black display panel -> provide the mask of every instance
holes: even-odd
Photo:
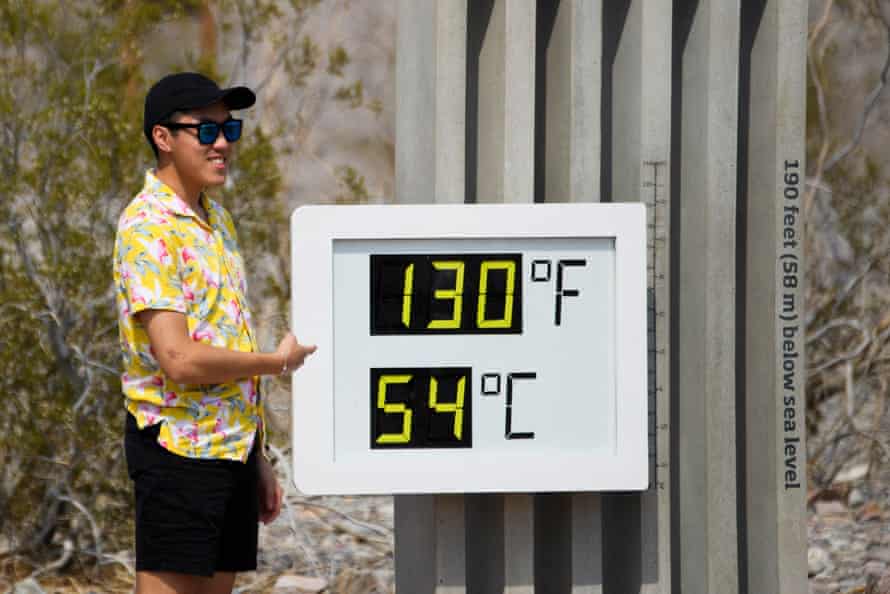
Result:
[[[472,404],[471,367],[440,367],[436,368],[371,368],[370,373],[371,449],[472,448]]]
[[[522,254],[426,254],[370,255],[371,335],[432,334],[517,334],[522,332]]]

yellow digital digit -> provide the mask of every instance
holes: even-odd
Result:
[[[434,376],[430,378],[429,399],[429,406],[438,413],[454,413],[454,418],[453,431],[454,435],[458,440],[462,439],[462,433],[463,413],[465,386],[466,378],[462,377],[457,381],[456,396],[456,401],[452,403],[439,403],[437,399],[438,383]]]
[[[484,261],[481,266],[479,296],[477,314],[477,328],[511,328],[512,320],[516,265],[514,261],[492,260],[494,261]],[[485,319],[485,309],[487,298],[487,287],[489,270],[506,270],[507,275],[504,315],[501,319]]]
[[[427,328],[440,329],[449,329],[460,328],[462,305],[462,298],[464,278],[464,262],[460,261],[433,261],[433,267],[437,270],[454,270],[456,273],[455,285],[454,289],[439,289],[434,292],[434,298],[443,300],[448,299],[453,300],[453,312],[451,319],[439,319],[430,321]]]
[[[376,438],[376,442],[382,444],[390,444],[407,443],[411,440],[412,418],[412,411],[403,403],[386,403],[386,394],[387,386],[391,384],[404,384],[409,383],[412,379],[413,375],[381,375],[378,382],[378,387],[377,408],[381,409],[388,414],[402,414],[402,433],[385,433]]]
[[[414,264],[412,263],[406,267],[404,276],[403,295],[402,320],[403,323],[406,328],[410,327],[411,311],[413,287],[413,274]]]

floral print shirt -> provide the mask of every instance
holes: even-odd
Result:
[[[196,341],[233,350],[249,352],[257,350],[248,303],[244,264],[238,248],[235,230],[229,213],[219,204],[203,195],[199,198],[209,218],[206,223],[151,170],[147,172],[143,189],[124,210],[118,223],[113,270],[123,363],[122,386],[126,409],[135,417],[140,428],[161,423],[158,443],[169,451],[187,457],[246,461],[264,421],[257,377],[248,377],[225,384],[177,384],[165,375],[152,351],[147,332],[134,314],[147,309],[178,311],[186,316],[189,334]]]

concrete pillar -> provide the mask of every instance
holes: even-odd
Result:
[[[464,203],[466,199],[466,120],[467,0],[451,0],[435,3],[436,19],[436,77],[437,91],[435,108],[436,158],[435,199],[437,203]]]
[[[478,117],[475,122],[477,166],[475,201],[481,203],[515,202],[522,203],[532,202],[534,187],[535,47],[536,19],[536,2],[532,0],[483,0],[471,5],[471,44],[478,47],[478,54],[469,56],[478,72],[476,83],[477,96],[471,98],[478,106]]]
[[[436,590],[436,574],[437,570],[436,547],[437,535],[436,531],[435,496],[398,495],[394,497],[394,518],[395,580],[397,592],[416,592],[420,594],[433,594]]]
[[[805,421],[801,243],[803,229],[801,207],[804,170],[804,140],[806,5],[797,1],[771,0],[743,8],[741,120],[743,139],[740,163],[746,167],[738,195],[743,202],[745,236],[740,247],[745,253],[745,270],[739,272],[744,284],[744,381],[739,382],[746,404],[745,543],[747,592],[769,594],[803,591],[807,589],[805,492]]]
[[[466,567],[465,544],[466,527],[465,522],[465,497],[461,495],[437,495],[424,497],[424,499],[434,498],[436,556],[435,579],[435,594],[464,594],[466,590]]]
[[[679,191],[672,196],[680,199],[679,228],[673,230],[679,250],[679,337],[678,370],[679,426],[674,426],[679,442],[679,507],[680,583],[683,594],[708,594],[739,591],[736,477],[735,309],[737,144],[739,35],[740,1],[702,0],[682,3],[683,34],[674,39],[681,57],[680,170]]]
[[[504,70],[505,50],[504,43],[506,2],[494,0],[482,0],[469,3],[468,32],[468,103],[468,116],[473,136],[469,140],[468,192],[470,201],[478,203],[494,203],[503,201],[504,191],[503,171],[505,150],[505,79]]]
[[[403,203],[461,203],[465,202],[466,108],[466,43],[467,9],[466,0],[450,0],[446,2],[431,0],[399,0],[399,17],[397,25],[396,68],[396,201]]]
[[[491,39],[490,42],[503,44],[504,59],[502,70],[505,76],[503,106],[504,152],[502,165],[491,173],[502,176],[503,202],[522,203],[532,202],[534,194],[535,123],[536,0],[496,0],[496,6],[503,7],[505,37],[501,40]],[[535,542],[533,497],[526,494],[509,494],[504,496],[504,558],[505,594],[533,594],[535,582],[534,567]]]
[[[538,52],[539,80],[536,125],[536,139],[539,149],[536,169],[536,200],[550,202],[581,202],[600,201],[602,57],[602,7],[599,3],[582,0],[553,0],[542,3],[542,12],[538,15],[540,47]]]
[[[402,203],[426,203],[431,201],[429,180],[435,180],[436,168],[436,127],[429,124],[436,121],[436,102],[437,98],[436,77],[436,24],[434,0],[419,1],[409,0],[400,0],[398,10],[396,52],[396,114],[395,201]],[[412,92],[403,92],[410,87]]]
[[[674,322],[670,315],[670,241],[672,234],[670,219],[670,203],[671,93],[673,70],[671,58],[673,15],[669,3],[649,0],[642,6],[642,58],[645,71],[642,81],[640,168],[640,200],[648,204],[649,242],[649,328],[650,332],[649,371],[650,411],[654,413],[650,418],[651,476],[650,489],[640,496],[641,520],[641,592],[647,594],[668,594],[671,590],[671,515],[672,503],[670,487],[672,478],[670,416],[677,395],[670,389],[671,332]]]
[[[396,147],[396,203],[464,203],[466,194],[466,56],[467,0],[440,2],[433,0],[400,0],[397,28],[396,75],[397,92]],[[394,497],[395,514],[396,586],[398,591],[422,594],[460,594],[466,592],[465,517],[463,496],[453,495],[403,496]]]
[[[776,291],[782,291],[781,307],[776,303],[776,340],[774,354],[775,370],[783,369],[781,376],[776,375],[773,405],[777,408],[775,428],[781,430],[783,446],[772,451],[783,463],[775,472],[782,480],[781,487],[774,495],[777,499],[777,518],[774,524],[763,521],[778,530],[777,543],[778,571],[776,593],[799,591],[807,586],[807,531],[806,497],[807,493],[805,431],[806,427],[804,305],[803,201],[805,165],[806,94],[806,75],[807,3],[797,0],[779,0],[770,3],[776,5],[778,45],[775,56],[778,62],[777,89],[775,100],[777,108],[776,124],[777,144],[783,166],[782,170],[775,172],[778,183],[772,196],[777,197],[781,188],[782,215],[773,217],[777,236],[784,239],[778,256],[782,272],[775,280]],[[798,354],[790,387],[786,383],[786,360],[791,357],[786,347],[790,339],[792,351]],[[793,441],[796,445],[798,487],[794,486],[788,462],[791,455],[788,446]],[[786,264],[797,263],[799,273],[790,276]],[[793,426],[785,421],[791,408],[797,421]],[[797,216],[790,220],[784,216],[798,207]],[[792,288],[785,281],[795,275],[798,281]],[[793,231],[795,242],[788,240],[786,231]],[[788,297],[792,300],[794,311],[788,311]],[[796,327],[791,338],[787,334]],[[758,570],[753,566],[750,575]]]
[[[671,511],[670,416],[671,412],[669,284],[670,194],[671,92],[672,62],[671,58],[672,12],[670,4],[656,0],[625,0],[606,4],[604,15],[604,98],[612,118],[603,122],[604,138],[611,150],[604,160],[603,189],[611,201],[641,201],[647,204],[649,231],[649,356],[651,488],[642,494],[604,497],[603,505],[605,516],[606,580],[607,591],[665,593],[671,590]]]
[[[535,536],[534,527],[534,500],[532,494],[509,494],[504,496],[504,594],[535,594],[534,549]]]
[[[535,145],[534,141],[536,32],[536,0],[497,0],[496,6],[503,6],[504,28],[505,36],[503,40],[491,40],[495,43],[502,43],[504,48],[504,60],[502,67],[505,79],[504,84],[503,113],[504,145],[503,164],[499,168],[503,177],[504,202],[527,203],[533,202],[534,184],[534,163]]]
[[[552,0],[539,3],[537,69],[535,200],[541,202],[583,202],[600,201],[602,59],[602,5],[584,0]],[[536,496],[535,509],[536,556],[535,561],[537,594],[603,594],[603,554],[601,496],[596,493],[571,494],[544,494]]]
[[[471,191],[476,202],[499,203],[527,203],[532,201],[534,192],[535,116],[536,1],[532,0],[489,0],[470,4],[469,58],[471,73],[479,73],[472,87],[477,93],[469,98],[478,109],[478,117],[471,119],[471,128],[475,128],[475,192]],[[509,494],[504,496],[484,495],[468,500],[468,514],[478,520],[468,524],[468,557],[473,560],[468,571],[469,592],[503,592],[513,594],[531,594],[534,590],[534,506],[530,495]],[[479,511],[494,506],[502,510],[502,514],[484,514]],[[502,530],[501,539],[490,536]]]
[[[603,594],[603,549],[601,495],[592,493],[578,493],[571,496],[571,525],[570,529],[571,539],[571,594]]]
[[[804,485],[801,217],[784,218],[799,198],[802,176],[806,0],[762,0],[741,6],[741,0],[613,0],[399,0],[397,53],[396,202],[520,202],[645,201],[649,227],[649,349],[651,488],[642,494],[543,494],[396,497],[396,581],[398,592],[489,594],[499,592],[549,594],[796,592],[806,588]],[[797,362],[786,386],[788,351]],[[798,473],[788,474],[788,450]]]

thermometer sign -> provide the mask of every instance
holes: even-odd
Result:
[[[645,213],[641,205],[598,205],[315,207],[297,209],[291,222],[294,259],[292,319],[295,333],[319,344],[318,353],[294,377],[294,480],[305,493],[392,493],[643,489],[648,483],[646,419]]]

